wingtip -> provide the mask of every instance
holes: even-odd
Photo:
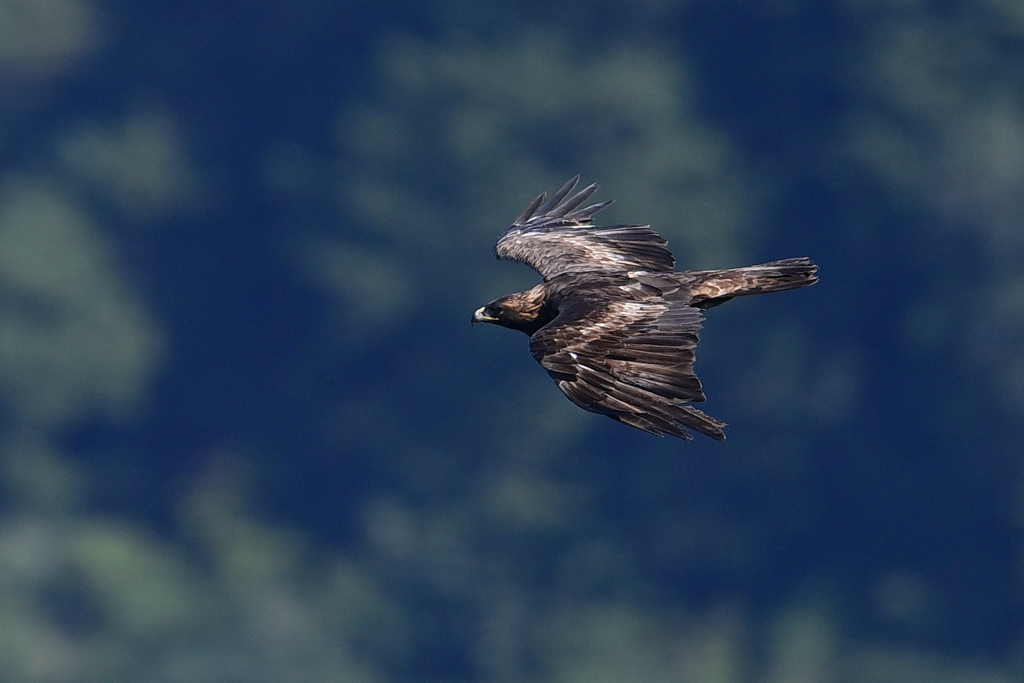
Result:
[[[524,225],[530,221],[542,218],[565,218],[571,221],[583,223],[589,221],[597,212],[611,204],[612,200],[604,201],[582,209],[577,208],[582,204],[599,189],[599,183],[591,183],[566,199],[569,194],[579,184],[580,174],[571,178],[549,197],[546,193],[542,193],[513,220],[513,225]]]
[[[558,206],[563,199],[568,195],[581,179],[578,174],[571,178],[564,184],[543,203],[537,209],[540,215],[545,215],[549,213]]]
[[[588,221],[599,211],[612,204],[615,200],[607,200],[581,209],[573,211],[565,216],[566,219],[581,222]]]
[[[546,198],[546,193],[542,191],[513,221],[513,225],[520,225],[524,224],[535,214],[537,210],[544,202]]]
[[[597,183],[592,183],[553,209],[550,213],[551,216],[560,217],[565,217],[576,209],[594,193],[599,187]]]

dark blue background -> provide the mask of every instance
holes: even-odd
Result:
[[[128,410],[110,417],[100,404],[30,420],[9,380],[0,417],[8,443],[44,443],[57,464],[8,479],[2,501],[8,546],[26,530],[65,549],[37,560],[37,579],[8,582],[0,600],[18,606],[17,637],[60,644],[62,667],[33,669],[21,646],[0,646],[10,680],[286,680],[493,680],[615,680],[620,668],[648,680],[1011,680],[1022,664],[1021,427],[1024,308],[1021,285],[1024,166],[1012,161],[1024,135],[1020,10],[994,3],[523,3],[490,7],[457,2],[378,6],[312,1],[247,7],[124,2],[72,5],[90,17],[92,40],[43,71],[10,57],[4,63],[0,184],[30,176],[78,208],[111,255],[102,266],[147,311],[164,344]],[[709,313],[697,366],[709,397],[706,412],[730,422],[727,442],[661,440],[578,411],[561,398],[515,333],[467,325],[475,306],[536,281],[531,272],[489,259],[493,240],[530,198],[578,172],[616,202],[611,220],[648,222],[668,237],[681,267],[722,267],[808,254],[820,265],[821,282],[810,290],[731,303]],[[118,203],[115,186],[61,160],[61,140],[84,128],[111,132],[155,111],[197,180],[193,190],[134,213]],[[616,102],[592,79],[615,54],[648,55],[651,68],[625,77],[679,86],[672,105]],[[692,176],[675,178],[637,154],[659,125],[699,137]],[[138,574],[171,596],[148,607],[115,598]],[[564,102],[542,83],[563,59],[591,89],[567,81]],[[633,189],[660,177],[667,208],[651,205]],[[28,304],[0,300],[0,320],[49,296],[29,289]],[[458,146],[476,114],[483,120],[480,147]],[[59,21],[42,17],[43,40],[63,41]],[[5,351],[0,362],[17,370],[33,360]],[[726,229],[693,226],[704,215],[721,216]],[[117,659],[110,648],[157,653]],[[45,503],[40,490],[75,491]],[[21,567],[13,549],[2,566]]]

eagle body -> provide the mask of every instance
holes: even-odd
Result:
[[[495,245],[498,258],[527,263],[541,274],[545,281],[527,291],[501,297],[476,310],[471,321],[490,323],[527,333],[531,353],[569,399],[582,408],[654,434],[692,439],[687,427],[721,441],[725,424],[689,405],[706,399],[693,367],[704,310],[738,296],[786,290],[816,283],[816,266],[807,258],[793,258],[745,268],[673,272],[674,260],[665,240],[646,225],[592,226],[592,216],[610,201],[577,209],[598,187],[592,184],[565,200],[580,178],[576,176],[549,198],[542,194],[520,214]]]

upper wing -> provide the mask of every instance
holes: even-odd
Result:
[[[534,334],[530,340],[531,352],[570,400],[589,411],[605,414],[621,422],[658,435],[671,434],[687,440],[692,438],[684,427],[689,427],[718,440],[724,439],[723,424],[685,403],[705,400],[700,381],[693,372],[694,352],[703,315],[700,311],[683,302],[661,301],[613,301],[596,310],[583,304],[564,309],[555,320]]]
[[[589,185],[571,197],[564,199],[580,180],[576,175],[549,198],[542,193],[513,221],[513,225],[499,238],[495,248],[496,257],[524,263],[535,268],[546,281],[559,274],[577,272],[648,270],[654,272],[670,271],[674,266],[674,258],[666,246],[666,240],[645,225],[591,226],[593,215],[612,202],[608,201],[576,209],[598,189],[596,184]]]

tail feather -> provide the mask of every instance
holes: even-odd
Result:
[[[709,308],[725,302],[734,297],[788,290],[809,286],[817,282],[817,266],[807,258],[792,258],[741,268],[707,271],[689,271],[683,274],[687,279],[687,287],[691,293],[693,304],[701,308]]]

